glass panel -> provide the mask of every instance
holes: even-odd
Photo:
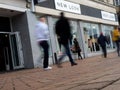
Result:
[[[112,30],[115,28],[112,26],[102,25],[103,34],[106,36],[109,43],[109,46],[107,43],[107,48],[113,48],[114,46],[112,39]]]
[[[14,67],[15,66],[19,66],[20,65],[18,53],[17,46],[16,37],[13,33],[13,35],[10,35],[11,42],[12,52],[13,56],[12,54],[13,60]]]
[[[87,49],[88,52],[95,52],[100,50],[99,44],[97,42],[98,37],[99,33],[99,29],[98,24],[84,23],[83,24],[83,29],[85,41],[85,45]]]
[[[88,52],[92,52],[92,40],[91,42],[92,35],[92,31],[90,29],[90,24],[88,23],[84,23],[83,29],[85,42],[85,48],[86,48]]]
[[[51,54],[52,50],[51,46],[51,42],[50,38],[48,42],[49,46],[49,56],[52,56],[52,52]],[[48,26],[48,20],[46,16],[46,22]],[[43,49],[42,52],[43,54]],[[48,29],[49,30],[49,26]],[[49,31],[49,32],[50,32],[51,31]],[[50,33],[49,34],[50,36]]]
[[[100,50],[99,43],[98,45],[97,41],[99,34],[99,29],[97,24],[91,24],[92,30],[93,37],[92,35],[92,37],[93,41],[92,39],[93,47],[93,51],[99,51]]]
[[[72,43],[74,38],[77,38],[78,37],[78,32],[77,32],[77,22],[74,21],[70,21],[71,31],[73,37],[72,39]],[[73,44],[73,43],[72,44]]]
[[[23,68],[24,66],[23,54],[21,41],[20,37],[20,33],[19,32],[15,32],[16,39],[17,43],[17,47],[19,59],[20,64],[19,68]]]
[[[119,0],[115,0],[115,5],[120,5],[119,1],[120,2]]]
[[[58,42],[58,38],[56,34],[54,34],[55,36],[56,47],[57,49],[57,54],[61,51],[60,47],[61,47],[59,43]],[[58,18],[53,18],[53,23],[54,21],[53,25],[54,23],[53,27],[54,26],[53,28],[55,32],[55,28],[56,20],[57,22]]]
[[[82,43],[81,45],[79,41],[80,39],[80,35],[78,31],[77,30],[77,22],[76,21],[72,21],[71,19],[70,23],[71,29],[71,33],[73,38],[72,39],[72,45],[74,45],[74,38],[76,38],[81,49],[82,45]],[[76,51],[72,50],[71,49],[72,53],[76,53]]]

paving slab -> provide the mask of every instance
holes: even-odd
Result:
[[[120,84],[116,84],[118,85],[111,85],[101,90],[120,90]]]
[[[63,68],[57,68],[57,66],[56,65],[52,65],[53,69],[49,71],[45,71],[41,68],[31,69],[26,69],[10,72],[1,73],[0,76],[0,90],[120,90],[120,68],[119,70],[120,64],[120,57],[117,56],[116,52],[112,53],[110,53],[108,54],[108,58],[104,58],[100,56],[96,56],[88,58],[81,60],[77,60],[75,61],[79,64],[76,66],[74,66],[72,67],[69,62],[65,62],[61,65],[63,65]]]

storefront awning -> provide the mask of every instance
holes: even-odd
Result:
[[[21,13],[26,11],[26,9],[22,8],[9,5],[1,4],[0,5],[0,16],[9,17],[14,16]]]

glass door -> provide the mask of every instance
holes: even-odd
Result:
[[[13,69],[17,69],[25,67],[24,66],[23,55],[21,42],[19,32],[13,32],[15,33],[10,33],[9,35],[10,43],[11,55],[12,57]]]
[[[99,36],[99,29],[97,24],[91,24],[91,32],[90,39],[92,39],[93,49],[93,51],[97,52],[95,51],[100,51],[100,49],[99,45],[97,41]]]
[[[99,51],[100,51],[100,48],[98,42],[97,44],[97,40],[99,35],[99,29],[97,24],[89,23],[84,23],[83,26],[84,24],[83,29],[84,36],[85,42],[85,46],[87,50],[88,53]]]
[[[83,28],[84,37],[85,47],[87,51],[87,52],[91,52],[92,50],[92,43],[90,39],[89,38],[89,33],[87,28]]]
[[[114,45],[113,46],[114,42],[112,40],[112,30],[115,28],[113,26],[103,25],[102,26],[102,31],[104,35],[105,35],[107,39],[109,44],[107,44],[107,48],[110,49],[112,49]]]

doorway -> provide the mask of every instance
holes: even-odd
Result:
[[[23,58],[22,52],[21,51],[22,49],[19,36],[19,33],[17,32],[12,33],[10,32],[6,33],[8,32],[0,32],[0,71],[8,71],[17,69],[22,68],[24,67]]]
[[[99,32],[100,34],[99,29],[99,28],[98,24],[88,23],[84,23],[83,31],[85,40],[85,46],[87,50],[88,53],[93,53],[101,50],[100,49],[98,42],[97,41],[97,40],[99,36]]]

